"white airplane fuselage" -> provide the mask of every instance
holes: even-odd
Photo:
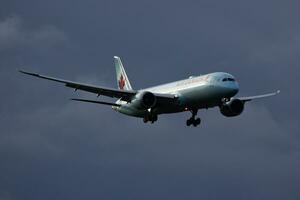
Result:
[[[212,107],[219,106],[223,98],[229,99],[238,93],[239,89],[239,85],[232,75],[227,73],[221,72],[216,72],[208,74],[192,77],[182,80],[161,85],[140,90],[138,92],[148,92],[164,94],[172,94],[176,96],[176,101],[173,103],[166,106],[162,105],[158,105],[151,110],[152,113],[157,115],[167,113],[173,113],[182,112],[194,109],[199,109],[208,108]],[[142,110],[137,108],[134,103],[129,103],[125,101],[119,100],[115,103],[122,105],[118,107],[113,107],[113,109],[121,113],[131,116],[144,118],[145,116],[149,115],[150,110]],[[230,81],[223,81],[224,79],[228,80],[229,77]]]

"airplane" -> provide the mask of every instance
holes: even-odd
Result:
[[[20,70],[18,71],[24,74],[65,84],[66,87],[73,88],[75,91],[80,90],[96,94],[98,98],[101,95],[117,99],[117,102],[107,102],[76,98],[70,100],[99,104],[110,105],[112,109],[125,115],[142,118],[144,123],[148,122],[153,123],[158,120],[158,115],[190,111],[192,115],[186,122],[187,126],[197,126],[201,123],[201,119],[197,115],[199,109],[206,109],[214,107],[219,107],[220,113],[226,117],[234,117],[239,115],[243,112],[245,103],[252,100],[276,95],[281,91],[277,90],[276,92],[253,96],[243,97],[234,97],[239,91],[239,85],[235,78],[231,74],[223,72],[216,72],[198,76],[191,76],[187,79],[177,81],[144,89],[134,90],[131,85],[120,58],[114,55],[114,64],[116,71],[118,89],[98,86],[76,82],[60,79]]]

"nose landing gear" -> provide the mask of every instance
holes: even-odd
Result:
[[[197,114],[198,110],[192,110],[192,117],[187,120],[186,123],[187,126],[193,125],[195,127],[199,125],[200,125],[201,121],[201,119],[199,118],[195,118]]]

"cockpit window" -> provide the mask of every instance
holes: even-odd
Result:
[[[233,82],[236,81],[232,78],[225,78],[221,81],[226,82],[224,81],[229,81]]]

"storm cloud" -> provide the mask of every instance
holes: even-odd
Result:
[[[0,9],[0,79],[1,83],[0,126],[0,200],[29,199],[220,199],[299,199],[300,171],[299,101],[300,95],[297,89],[299,74],[300,30],[298,10],[300,3],[293,1],[217,1],[147,1],[141,0],[119,1],[115,0],[59,1],[28,1],[3,0]],[[281,90],[281,94],[275,97],[247,103],[244,113],[240,117],[228,119],[222,116],[217,108],[198,112],[203,122],[199,128],[185,127],[185,121],[191,113],[159,116],[159,121],[152,125],[142,123],[141,119],[127,117],[113,111],[108,107],[68,101],[73,97],[84,97],[96,99],[94,95],[73,91],[58,84],[32,78],[18,73],[16,69],[24,69],[66,79],[112,87],[117,87],[112,59],[116,55],[121,57],[133,87],[138,89],[166,82],[215,71],[225,71],[235,75],[240,84],[240,96],[252,95]]]

